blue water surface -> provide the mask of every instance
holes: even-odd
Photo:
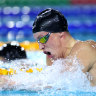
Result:
[[[69,92],[69,91],[64,91],[64,90],[50,90],[50,91],[46,90],[45,91],[38,91],[37,93],[36,91],[25,91],[25,90],[22,90],[22,91],[15,91],[15,90],[14,91],[0,91],[0,96],[96,96],[96,92],[80,92],[80,91],[73,92],[71,91]],[[47,92],[46,92],[47,91]]]

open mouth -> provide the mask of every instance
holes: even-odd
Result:
[[[44,54],[49,55],[51,55],[51,52],[44,51]]]
[[[48,57],[52,57],[52,56],[51,52],[47,51],[44,51],[44,55],[45,53]]]

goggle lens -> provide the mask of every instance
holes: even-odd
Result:
[[[46,43],[47,39],[46,37],[43,37],[39,39],[39,42],[42,43]]]
[[[48,34],[42,37],[38,40],[38,43],[43,43],[43,44],[47,42],[51,33],[48,33]]]

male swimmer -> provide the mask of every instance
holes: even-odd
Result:
[[[68,24],[66,18],[58,11],[50,8],[48,9],[47,9],[38,14],[38,15],[33,24],[33,31],[35,39],[38,41],[40,49],[43,50],[44,54],[48,55],[47,56],[48,65],[52,65],[51,59],[55,60],[61,58],[73,57],[76,56],[77,58],[81,63],[84,67],[85,68],[81,71],[85,72],[83,73],[88,72],[92,76],[92,80],[90,80],[92,85],[96,85],[96,42],[92,41],[78,41],[73,38],[68,30]]]
[[[69,58],[73,59],[76,55],[77,58],[84,67],[84,69],[82,70],[84,73],[89,72],[92,77],[91,84],[95,86],[96,84],[96,42],[92,41],[78,41],[73,38],[70,34],[68,30],[68,26],[66,18],[59,12],[57,10],[51,9],[47,9],[38,14],[38,15],[33,24],[33,31],[35,39],[38,41],[40,49],[43,50],[44,54],[46,54],[48,59],[48,64],[46,65],[52,65],[51,59],[52,60],[56,60],[60,58],[65,58],[63,59]],[[9,86],[12,88],[11,86],[14,86],[15,82],[9,80],[9,83],[7,82]],[[8,77],[6,80],[5,76],[4,79],[5,81],[8,80]],[[2,86],[3,86],[6,82],[3,82]]]

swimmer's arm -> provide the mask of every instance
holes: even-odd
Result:
[[[90,81],[91,81],[91,85],[94,86],[96,86],[96,61],[90,70],[89,73],[91,77],[89,77]]]
[[[7,89],[12,89],[15,83],[16,82],[14,82],[11,80],[10,79],[8,76],[0,75],[0,88]]]
[[[80,62],[80,65],[81,63],[84,67],[84,69],[82,70],[84,73],[89,72],[91,77],[94,79],[90,80],[92,84],[92,85],[96,85],[96,53],[95,49],[90,46],[89,46],[86,44],[83,45],[82,43],[82,46],[79,46],[79,45],[75,47],[77,48],[73,49],[73,53],[72,51],[71,56],[74,56],[72,57],[76,56]],[[89,80],[89,77],[88,78]]]
[[[89,70],[93,65],[96,57],[96,53],[94,49],[86,43],[83,44],[82,42],[80,45],[78,43],[75,47],[75,49],[74,47],[70,54],[71,58],[72,57],[76,56],[79,61],[79,63],[83,65],[84,67],[83,72],[88,72]]]
[[[2,87],[6,84],[7,80],[5,76],[0,75],[0,87]]]

